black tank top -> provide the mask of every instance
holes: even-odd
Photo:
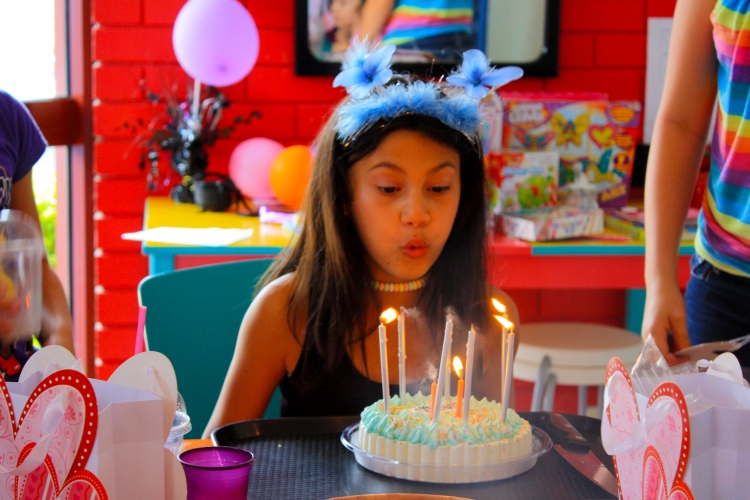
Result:
[[[370,380],[358,371],[348,355],[344,355],[339,365],[329,372],[323,370],[325,363],[316,350],[312,349],[309,361],[314,367],[320,367],[320,383],[312,389],[303,391],[300,387],[301,377],[301,359],[297,364],[293,373],[283,378],[280,384],[280,389],[282,397],[281,406],[281,417],[304,416],[336,416],[357,415],[361,413],[364,408],[383,398],[381,383]],[[400,386],[390,384],[390,395],[398,394]]]

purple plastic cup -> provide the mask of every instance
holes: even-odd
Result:
[[[249,475],[255,458],[252,453],[241,449],[230,447],[204,447],[189,450],[180,454],[179,459],[183,466],[185,472],[187,485],[187,500],[213,500],[219,498],[223,500],[243,500],[247,499]]]

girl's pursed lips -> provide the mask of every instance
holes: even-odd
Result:
[[[427,247],[427,243],[424,239],[420,238],[410,238],[401,248],[408,249],[425,248]]]
[[[427,250],[427,243],[424,239],[418,238],[412,238],[405,243],[401,248],[401,252],[408,257],[413,258],[417,258],[421,257],[426,254]]]

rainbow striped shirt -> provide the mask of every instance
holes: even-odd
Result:
[[[718,0],[711,16],[714,41],[718,58],[718,80],[719,100],[718,113],[712,143],[712,158],[707,191],[699,219],[699,236],[696,240],[696,252],[716,267],[729,273],[750,277],[750,0]]]
[[[384,30],[382,42],[399,45],[430,37],[462,32],[471,32],[473,15],[473,0],[397,0],[388,22]]]

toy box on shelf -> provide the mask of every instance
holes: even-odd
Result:
[[[577,164],[597,189],[598,202],[601,208],[618,208],[626,205],[630,183],[641,109],[641,104],[636,101],[609,101],[607,94],[595,93],[557,94],[542,93],[502,93],[503,113],[502,150],[507,151],[557,151],[560,155],[560,170],[559,183],[561,187],[574,180]]]
[[[557,204],[557,193],[559,169],[559,154],[555,152],[514,152],[514,153],[489,154],[488,177],[490,196],[490,208],[494,214],[522,213],[531,210],[552,207]]]
[[[629,235],[638,240],[645,241],[645,215],[643,209],[628,206],[621,209],[609,210],[605,211],[604,218],[604,222],[605,226],[615,230]],[[690,207],[683,229],[681,237],[681,241],[693,241],[697,233],[697,221],[699,209]]]
[[[503,215],[503,231],[509,236],[529,241],[542,241],[557,240],[603,233],[603,211],[599,208],[587,210],[565,206],[560,206],[555,208],[538,211],[534,213],[513,215]]]

